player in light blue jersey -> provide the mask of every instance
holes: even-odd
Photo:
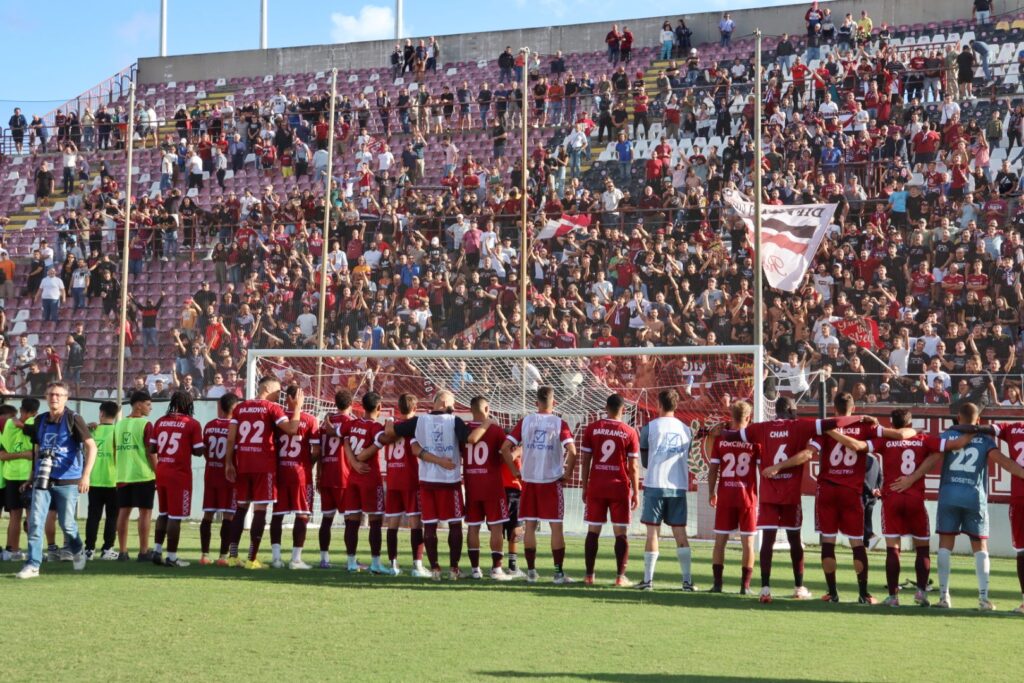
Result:
[[[964,533],[969,537],[975,560],[979,592],[979,610],[990,611],[995,609],[988,595],[990,565],[987,544],[989,527],[987,498],[988,492],[988,462],[994,461],[1015,476],[1024,478],[1024,468],[1002,454],[990,432],[978,432],[964,448],[947,453],[943,459],[938,500],[936,528],[940,538],[940,548],[938,552],[938,568],[940,587],[940,599],[936,607],[951,608],[949,585],[951,566],[951,555],[957,534]],[[974,403],[964,403],[959,412],[959,425],[978,425],[980,410]],[[942,434],[943,439],[955,439],[961,434],[955,427]]]

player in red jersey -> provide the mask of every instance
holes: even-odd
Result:
[[[1022,604],[1013,611],[1019,614],[1024,614],[1024,480],[1017,477],[1011,477],[1009,516],[1011,531],[1012,545],[1016,553],[1016,561],[1017,573],[1022,595]],[[1011,459],[1024,468],[1024,422],[995,424],[996,436],[1009,445]]]
[[[813,457],[815,450],[807,447],[810,440],[827,430],[854,422],[860,418],[849,418],[842,420],[797,420],[795,403],[790,397],[781,397],[775,403],[777,419],[753,424],[741,430],[721,433],[723,438],[757,444],[761,449],[762,464],[769,463],[762,471],[762,476],[758,513],[758,529],[763,531],[760,551],[761,593],[759,598],[762,603],[770,603],[773,599],[770,587],[770,581],[775,540],[779,529],[785,530],[789,542],[795,585],[793,599],[808,599],[812,596],[804,584],[804,552],[801,538],[802,516],[801,488],[805,466]]]
[[[626,401],[620,394],[611,394],[606,401],[606,417],[587,425],[582,436],[581,492],[585,506],[584,520],[588,527],[585,543],[585,585],[594,585],[594,571],[602,526],[610,518],[615,538],[616,573],[615,586],[631,588],[634,584],[625,575],[628,559],[628,542],[627,531],[632,511],[639,505],[639,466],[640,445],[637,431],[621,420]]]
[[[352,572],[361,571],[356,556],[362,515],[366,513],[369,523],[369,539],[371,550],[370,572],[376,574],[391,574],[390,567],[384,568],[380,562],[384,505],[384,491],[377,448],[375,444],[377,437],[385,428],[378,420],[383,402],[379,393],[371,391],[364,394],[361,401],[365,417],[349,420],[341,430],[345,458],[349,468],[349,475],[342,496],[345,519],[344,537],[347,556],[347,571]]]
[[[192,475],[192,457],[202,457],[205,451],[202,426],[193,417],[193,400],[187,392],[178,390],[172,395],[168,407],[168,412],[153,424],[148,443],[149,451],[157,457],[156,475],[159,513],[155,527],[155,540],[153,562],[170,567],[187,567],[189,563],[178,558],[177,553],[180,536],[181,520],[189,517],[191,509]],[[166,560],[162,560],[162,546],[166,536],[168,553]]]
[[[240,400],[235,394],[228,393],[218,399],[218,417],[208,422],[204,430],[206,465],[204,477],[204,496],[203,505],[204,515],[200,525],[201,554],[200,565],[207,565],[212,563],[209,556],[211,542],[213,517],[218,511],[222,516],[222,523],[220,533],[220,552],[216,564],[220,566],[228,566],[227,555],[230,543],[232,523],[237,505],[234,485],[228,482],[225,477],[224,466],[231,415],[234,407]]]
[[[868,591],[868,558],[864,540],[864,508],[862,495],[866,470],[866,457],[840,443],[834,436],[840,434],[859,440],[870,438],[905,439],[913,437],[916,433],[912,428],[890,429],[881,427],[874,418],[867,417],[858,422],[844,425],[828,432],[824,437],[813,441],[820,454],[815,505],[816,523],[821,538],[821,562],[827,585],[827,592],[821,599],[834,603],[839,601],[836,577],[835,543],[839,533],[845,534],[850,544],[857,578],[859,604],[876,604],[877,600]],[[833,403],[836,414],[843,417],[851,417],[855,407],[852,395],[843,391],[836,395]]]
[[[883,604],[898,607],[898,588],[900,573],[900,544],[902,536],[912,536],[917,557],[915,563],[917,589],[914,600],[919,605],[928,607],[926,592],[930,571],[929,549],[931,534],[928,514],[925,505],[925,475],[931,471],[944,453],[966,447],[974,436],[969,433],[955,440],[940,439],[928,434],[917,434],[909,438],[872,438],[864,442],[836,431],[830,433],[843,446],[857,452],[865,451],[880,456],[883,479],[881,492],[883,533],[886,543],[886,569],[888,596]],[[891,414],[891,422],[894,429],[910,428],[912,416],[908,409],[896,409]]]
[[[350,391],[342,389],[335,392],[335,405],[338,412],[328,416],[322,423],[321,446],[321,455],[317,463],[315,485],[321,497],[322,520],[319,530],[320,569],[331,569],[329,552],[334,518],[342,503],[343,492],[349,467],[345,461],[340,433],[346,423],[354,418],[351,412],[352,396]]]
[[[754,561],[754,542],[757,526],[757,471],[761,460],[759,447],[751,443],[719,437],[715,441],[710,460],[708,479],[709,503],[715,510],[714,532],[715,540],[712,557],[713,581],[711,592],[722,592],[725,548],[730,534],[738,531],[741,537],[742,555],[741,594],[749,593]],[[744,401],[738,401],[730,406],[731,419],[730,430],[743,430],[749,425],[752,414],[752,406]]]
[[[287,565],[289,569],[305,570],[311,567],[301,559],[313,502],[312,465],[319,455],[320,445],[320,425],[313,415],[301,412],[299,430],[293,435],[278,433],[276,437],[278,458],[277,471],[277,499],[275,503],[270,526],[272,556],[271,567],[282,568],[286,566],[281,557],[284,515],[294,514],[292,555]],[[286,391],[290,396],[297,387],[289,386]]]
[[[514,476],[519,474],[510,452],[503,457],[500,452],[505,439],[505,431],[490,419],[488,400],[478,395],[472,399],[470,405],[473,419],[467,425],[471,431],[463,448],[463,475],[466,494],[467,550],[471,565],[471,579],[481,579],[483,575],[480,567],[480,529],[485,519],[490,531],[490,546],[492,562],[490,578],[500,581],[507,581],[512,578],[503,571],[503,536],[505,523],[509,521],[509,512],[503,483],[502,472],[505,467],[510,468]]]
[[[392,574],[397,576],[400,572],[398,564],[398,532],[404,516],[410,529],[410,541],[413,559],[412,577],[429,579],[430,573],[423,566],[422,559],[424,550],[419,495],[418,465],[412,453],[411,437],[400,437],[392,444],[383,447],[387,467],[385,501],[385,520],[387,524],[386,543],[389,562],[392,569]],[[399,396],[397,405],[401,421],[412,419],[416,415],[417,399],[414,394],[404,393]]]
[[[228,481],[235,483],[240,507],[236,514],[232,538],[235,554],[242,535],[247,508],[251,503],[254,512],[250,528],[250,544],[246,569],[261,569],[262,565],[257,558],[259,547],[266,524],[267,507],[276,499],[275,480],[277,457],[275,442],[275,428],[288,435],[296,434],[301,423],[302,389],[297,387],[295,394],[287,397],[288,415],[278,402],[282,383],[275,377],[269,376],[259,379],[256,398],[242,401],[234,409],[229,430],[225,463],[225,475]]]

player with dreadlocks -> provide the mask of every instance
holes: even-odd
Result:
[[[190,512],[192,481],[191,457],[202,457],[205,451],[202,426],[193,416],[193,400],[187,392],[179,390],[174,393],[170,400],[167,414],[154,423],[148,443],[149,452],[157,457],[156,477],[159,511],[156,527],[153,559],[154,563],[172,567],[186,567],[189,563],[178,558],[177,553],[180,534],[181,520],[189,518]],[[166,560],[162,560],[162,547],[166,536],[168,554]]]

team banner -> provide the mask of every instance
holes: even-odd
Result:
[[[839,334],[863,348],[876,351],[881,345],[877,322],[871,319],[860,317],[862,318],[845,319],[839,320],[832,323]]]
[[[792,293],[797,290],[807,271],[835,213],[837,204],[809,204],[785,206],[761,206],[762,240],[762,264],[764,273],[770,287]],[[754,224],[754,203],[734,189],[728,188],[723,191],[724,201],[734,209],[747,227],[752,239]]]
[[[556,237],[563,236],[571,232],[589,227],[590,219],[588,215],[578,215],[572,216],[565,214],[558,220],[549,219],[537,235],[535,239],[540,240],[551,239]]]

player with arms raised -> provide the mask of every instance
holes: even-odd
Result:
[[[951,556],[957,534],[964,533],[969,537],[975,561],[979,593],[979,610],[990,611],[996,609],[988,596],[990,565],[987,544],[989,527],[988,516],[988,461],[994,461],[1015,477],[1024,478],[1024,468],[1001,453],[992,437],[985,433],[979,433],[974,435],[966,447],[945,456],[942,465],[936,521],[936,528],[941,540],[938,555],[938,566],[940,597],[937,608],[951,608],[949,582],[951,570]],[[974,403],[964,403],[959,410],[960,425],[978,425],[980,410]],[[954,427],[943,434],[943,438],[954,439],[961,433]]]
[[[342,504],[343,493],[348,473],[348,465],[344,458],[343,441],[340,434],[347,422],[354,419],[351,412],[352,393],[344,388],[335,392],[335,404],[337,412],[330,415],[322,423],[321,446],[321,456],[317,462],[315,485],[321,497],[322,520],[319,530],[320,569],[330,569],[331,565],[329,552],[330,548],[333,522],[338,509],[343,509]]]
[[[741,594],[745,595],[749,592],[754,562],[754,542],[757,526],[757,474],[760,461],[760,450],[757,445],[739,440],[727,440],[720,436],[715,441],[711,454],[708,478],[709,503],[715,510],[714,534],[715,540],[712,557],[713,581],[711,592],[722,592],[725,549],[730,534],[739,532],[742,546]],[[738,401],[730,406],[730,430],[743,430],[749,425],[752,414],[752,406],[744,401]]]
[[[370,571],[375,574],[391,574],[390,567],[383,567],[380,561],[384,507],[384,491],[377,447],[375,443],[378,434],[384,431],[384,425],[377,421],[380,415],[382,400],[379,393],[372,391],[364,394],[361,401],[365,417],[349,420],[341,430],[344,451],[349,473],[342,499],[345,518],[345,530],[344,535],[347,557],[347,571],[358,572],[362,568],[357,559],[359,531],[363,513],[368,517],[371,555]]]
[[[563,572],[565,545],[563,529],[564,507],[563,486],[571,477],[576,463],[576,448],[570,428],[561,417],[553,413],[554,393],[552,387],[542,386],[537,389],[536,400],[537,411],[522,418],[507,436],[502,448],[502,457],[506,460],[518,446],[522,449],[521,471],[524,484],[521,500],[520,518],[525,522],[524,548],[527,561],[527,582],[534,583],[540,578],[535,566],[537,547],[537,530],[541,521],[549,524],[551,549],[555,571],[553,582],[560,585],[574,582]],[[563,451],[567,456],[563,461]]]
[[[311,567],[301,559],[313,502],[312,464],[320,454],[320,426],[315,416],[301,411],[299,428],[296,434],[290,435],[280,432],[276,434],[277,448],[277,500],[274,505],[270,529],[272,557],[271,568],[282,568],[286,566],[281,557],[284,515],[294,514],[292,537],[293,541],[291,558],[287,565],[289,569],[306,570]],[[285,391],[292,397],[297,387],[289,386]]]
[[[636,509],[639,501],[639,437],[633,428],[621,420],[626,401],[618,394],[612,394],[606,401],[607,416],[590,424],[585,428],[581,442],[581,490],[585,507],[584,520],[588,527],[585,544],[586,585],[593,585],[595,565],[602,526],[610,517],[615,537],[616,575],[615,586],[630,587],[634,585],[625,575],[628,559],[628,541],[627,532],[632,509]]]
[[[169,402],[167,414],[157,420],[153,425],[148,443],[149,450],[156,456],[157,463],[156,474],[159,515],[156,523],[153,562],[170,567],[187,567],[189,563],[178,558],[177,553],[180,536],[181,521],[190,516],[192,484],[192,457],[202,457],[205,451],[202,426],[193,417],[193,400],[187,392],[178,390],[174,393]],[[166,536],[168,555],[166,560],[161,561],[162,545]]]
[[[488,400],[481,396],[472,398],[470,405],[473,419],[467,425],[471,430],[463,449],[464,463],[463,470],[466,495],[467,547],[471,565],[471,578],[481,580],[480,557],[480,531],[485,519],[490,531],[490,545],[492,565],[489,576],[494,580],[507,581],[512,579],[503,571],[503,540],[504,526],[510,517],[502,479],[503,459],[501,448],[505,440],[505,431],[490,419]],[[518,476],[518,471],[510,453],[506,452],[504,463]]]
[[[216,565],[221,566],[229,566],[228,554],[231,538],[232,522],[237,508],[235,486],[226,480],[224,464],[231,416],[235,405],[240,401],[237,395],[229,392],[218,398],[218,416],[206,424],[204,432],[206,463],[204,478],[204,494],[203,507],[204,515],[200,525],[201,554],[200,565],[212,564],[209,555],[211,543],[213,518],[216,513],[221,513],[222,519],[220,534],[220,550]]]
[[[259,380],[256,398],[242,401],[234,409],[229,430],[225,462],[225,476],[228,481],[235,483],[237,499],[240,507],[235,516],[232,542],[237,546],[244,528],[244,521],[249,503],[253,506],[254,512],[250,529],[250,544],[246,569],[261,569],[262,565],[257,558],[259,548],[265,528],[267,509],[276,500],[276,486],[277,455],[275,441],[275,427],[286,435],[296,435],[301,424],[302,388],[297,388],[294,394],[287,397],[288,415],[278,402],[282,385],[276,377],[268,376]]]

